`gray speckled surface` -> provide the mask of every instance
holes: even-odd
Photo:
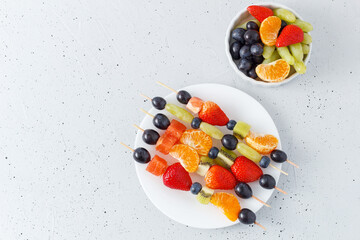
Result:
[[[360,52],[359,1],[322,0],[278,1],[294,9],[315,26],[313,51],[307,74],[282,87],[276,88],[261,88],[244,83],[230,68],[224,52],[224,32],[235,13],[253,1],[94,1],[25,1],[7,0],[1,2],[0,15],[0,77],[0,160],[0,239],[145,239],[242,239],[354,239],[360,211],[360,170],[359,152],[360,83],[359,78]],[[260,210],[258,218],[268,231],[240,225],[219,230],[200,230],[187,227],[174,222],[158,211],[146,197],[139,184],[130,154],[119,146],[119,140],[133,144],[135,132],[129,124],[141,122],[143,115],[136,107],[146,106],[138,95],[140,91],[153,95],[164,95],[169,92],[153,84],[155,80],[162,80],[177,88],[196,83],[213,82],[226,84],[244,90],[262,103],[272,116],[280,131],[283,147],[302,168],[296,171],[288,165],[284,166],[291,176],[281,178],[279,185],[290,192],[287,197],[275,193],[270,201],[273,208]]]

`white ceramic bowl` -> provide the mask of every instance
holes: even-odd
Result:
[[[253,18],[248,12],[246,7],[237,14],[232,20],[229,25],[226,33],[225,42],[225,51],[228,58],[230,64],[234,70],[241,78],[254,84],[263,86],[272,87],[281,85],[291,81],[299,75],[297,72],[291,73],[284,81],[276,83],[270,83],[259,80],[253,79],[247,76],[239,70],[231,55],[229,51],[231,42],[231,33],[234,28],[239,25],[252,18]],[[254,5],[264,6],[272,9],[281,8],[286,9],[292,12],[299,19],[303,20],[301,16],[297,12],[290,8],[280,4],[276,3],[259,3]],[[309,52],[306,56],[304,60],[306,66],[309,61],[312,49],[312,44],[311,42]]]

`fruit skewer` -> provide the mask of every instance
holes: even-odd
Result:
[[[229,220],[234,221],[238,219],[241,223],[246,224],[253,224],[257,225],[263,229],[266,230],[264,226],[256,222],[256,217],[255,213],[250,210],[245,208],[241,209],[241,207],[238,201],[234,195],[228,193],[220,192],[214,194],[214,191],[206,187],[202,188],[201,184],[197,183],[192,184],[192,181],[189,174],[178,162],[174,164],[169,166],[162,167],[163,171],[156,175],[153,168],[150,172],[157,176],[163,175],[163,181],[164,185],[170,188],[179,190],[188,191],[196,195],[198,200],[206,200],[200,203],[207,204],[210,202],[219,208],[226,216]],[[149,163],[147,170],[154,159],[158,156],[156,154],[152,161],[149,153],[146,149],[141,147],[134,149],[121,142],[119,143],[128,149],[133,152],[133,156],[134,160],[140,163],[144,164]],[[204,189],[208,194],[205,198],[203,195]],[[166,161],[164,160],[166,165],[167,165]],[[157,165],[158,163],[153,164]]]
[[[171,109],[175,111],[169,111],[170,113],[184,121],[190,123],[191,121],[191,126],[195,129],[199,128],[203,131],[208,135],[216,139],[221,140],[223,146],[229,150],[233,150],[237,149],[240,153],[253,161],[258,164],[260,164],[261,155],[253,149],[242,142],[238,142],[237,138],[229,133],[225,135],[216,127],[204,122],[198,117],[193,117],[193,115],[186,110],[182,108],[172,104],[166,103],[166,100],[160,97],[156,97],[152,99],[144,94],[140,95],[152,102],[152,104],[156,109],[161,110],[165,109],[167,110]],[[288,173],[278,168],[270,163],[271,162],[262,161],[260,167],[266,168],[269,166],[282,173],[283,174],[288,175]],[[219,154],[219,158],[224,159],[222,160],[227,161],[223,154]],[[145,113],[153,118],[155,116],[141,109]],[[265,158],[264,160],[269,160],[269,158]]]
[[[250,129],[250,125],[247,124],[243,122],[237,122],[233,120],[231,120],[227,122],[226,126],[229,130],[233,130],[235,127],[235,129],[234,133],[240,137],[241,139],[245,139],[245,141],[249,144],[250,139],[249,136],[251,134]],[[161,82],[157,81],[156,83],[166,88],[175,93],[178,101],[183,104],[187,104],[187,108],[189,100],[191,103],[191,96],[187,91],[183,90],[178,91],[168,86]],[[278,156],[273,159],[274,161],[280,163],[285,162],[285,161],[299,169],[299,166],[291,161],[287,159],[286,153],[282,151],[281,156],[282,158],[279,158]],[[201,103],[197,108],[196,106],[194,113],[196,113],[200,112],[202,105],[201,107]],[[201,99],[194,97],[192,97],[197,99],[201,101]],[[273,136],[271,135],[265,135],[268,136]],[[235,131],[238,129],[240,131]],[[286,159],[283,158],[286,156]],[[278,150],[276,151],[280,151],[282,150]]]
[[[149,129],[144,130],[144,129],[134,124],[133,126],[139,130],[143,132],[142,138],[144,142],[149,144],[152,145],[156,144],[156,142],[159,137],[159,135],[155,130]],[[248,188],[243,191],[248,190],[244,193],[239,195],[238,192],[235,191],[239,197],[243,197],[241,198],[247,199],[251,197],[267,207],[272,207],[266,203],[258,198],[252,195],[252,191],[249,185]],[[202,162],[200,162],[197,171],[196,169],[196,173],[202,176],[206,175],[207,181],[208,182],[211,176],[209,178],[206,174],[212,166],[213,165],[207,164],[202,164]],[[222,180],[226,179],[225,178],[222,174]],[[215,169],[212,169],[211,172],[215,172]],[[220,177],[219,175],[215,177]],[[250,193],[251,191],[251,195],[249,195]],[[225,171],[227,170],[222,170]],[[235,183],[235,178],[234,181]],[[232,186],[231,189],[233,188]]]

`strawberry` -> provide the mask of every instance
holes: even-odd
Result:
[[[189,191],[192,184],[192,181],[189,174],[182,166],[179,162],[176,163],[168,167],[163,176],[163,181],[164,185],[170,188],[175,189],[186,191]]]
[[[222,126],[226,125],[228,123],[229,119],[226,115],[216,103],[209,101],[208,101],[204,103],[201,110],[198,114],[199,118],[203,121],[213,125],[217,125]]]
[[[294,44],[302,42],[304,39],[304,34],[301,28],[295,25],[288,25],[284,27],[284,28],[277,39],[276,43],[276,47],[285,47]]]
[[[254,162],[243,156],[239,156],[241,157],[237,157],[234,163],[231,167],[231,170],[234,175],[238,181],[248,183],[248,182],[252,182],[258,180],[263,174],[263,173],[259,166],[257,166]]]
[[[267,18],[267,17],[272,16],[273,16],[273,11],[269,8],[261,6],[254,5],[247,7],[248,12],[259,21],[261,22]]]
[[[236,180],[232,173],[226,169],[220,166],[216,165],[213,165],[208,171],[205,176],[205,178],[206,186],[212,189],[221,189],[225,190],[234,189],[234,188],[236,184]]]

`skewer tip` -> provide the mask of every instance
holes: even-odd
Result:
[[[254,224],[260,227],[265,231],[266,231],[266,228],[257,222],[255,220]]]
[[[289,160],[286,160],[288,163],[296,167],[297,168],[299,168],[299,166],[293,162]]]

